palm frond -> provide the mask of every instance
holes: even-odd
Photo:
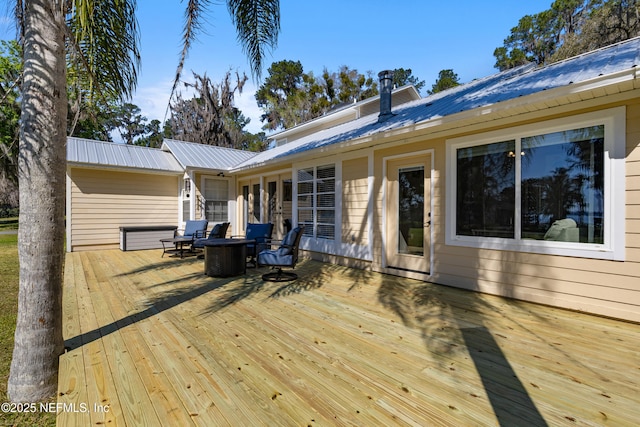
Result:
[[[275,48],[280,30],[280,11],[279,0],[227,0],[227,6],[237,33],[238,40],[249,60],[253,77],[260,79],[266,48]],[[212,3],[208,0],[189,0],[187,6],[185,14],[185,23],[183,33],[183,48],[181,52],[177,69],[171,92],[170,99],[172,99],[179,83],[189,49],[198,32],[202,27],[202,16],[207,7]]]
[[[137,73],[140,65],[139,40],[139,31],[135,14],[136,0],[73,0],[68,15],[68,27],[71,35],[68,41],[68,57],[70,66],[81,68],[79,73],[85,77],[81,83],[92,97],[98,92],[101,97],[109,99],[125,99],[131,96],[137,84]]]
[[[188,0],[187,7],[185,13],[185,21],[182,38],[183,40],[183,45],[178,64],[175,77],[170,95],[170,99],[172,99],[176,89],[177,89],[187,56],[192,43],[195,39],[199,30],[202,28],[202,16],[207,7],[211,2],[208,0]],[[169,105],[166,110],[169,111]]]
[[[237,38],[250,62],[253,78],[260,79],[266,48],[275,48],[280,30],[280,11],[279,0],[228,0],[227,5],[237,32]]]

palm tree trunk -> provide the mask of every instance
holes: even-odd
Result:
[[[24,74],[19,154],[19,183],[20,197],[19,242],[20,282],[18,314],[14,348],[8,385],[9,398],[15,402],[36,402],[53,396],[57,390],[58,358],[63,350],[61,303],[64,255],[64,220],[66,165],[66,124],[67,106],[64,34],[65,29],[64,0],[30,0],[23,2],[24,36]]]

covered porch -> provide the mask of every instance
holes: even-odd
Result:
[[[68,351],[61,357],[58,402],[58,426],[249,425],[366,425],[492,425],[499,426],[592,425],[633,426],[640,420],[640,325],[365,271],[306,260],[297,265],[299,280],[285,284],[264,283],[259,276],[267,269],[249,269],[247,275],[228,279],[214,279],[203,275],[203,260],[161,258],[161,250],[126,252],[109,250],[67,253],[64,294],[64,335]]]

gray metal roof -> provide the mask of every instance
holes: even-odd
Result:
[[[163,143],[162,149],[169,152],[174,155],[178,162],[185,168],[216,170],[226,171],[230,169],[234,166],[255,157],[256,153],[252,152],[216,146],[186,142],[177,140],[165,139]]]
[[[67,159],[69,163],[83,166],[113,168],[138,169],[163,173],[172,173],[179,174],[185,171],[171,154],[161,150],[119,143],[113,143],[70,137],[67,140]]]
[[[228,171],[240,170],[256,166],[308,151],[418,124],[433,122],[454,114],[490,106],[557,88],[595,81],[600,77],[633,70],[640,62],[640,37],[540,68],[529,65],[495,74],[394,108],[392,117],[379,124],[375,114],[320,131],[284,145],[259,153],[173,140],[165,140],[161,150],[142,147],[72,138],[68,138],[67,154],[69,163],[98,167],[129,168],[168,173],[181,173],[188,168],[195,169]]]
[[[603,76],[634,69],[640,62],[640,38],[636,38],[594,51],[541,68],[529,65],[506,71],[462,85],[398,107],[393,110],[394,116],[379,124],[376,115],[368,116],[324,130],[261,153],[246,162],[237,165],[236,170],[248,168],[307,151],[317,149],[371,135],[443,118],[461,112],[473,110],[552,89],[588,81]]]

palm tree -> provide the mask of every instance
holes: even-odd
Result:
[[[63,351],[61,296],[63,279],[65,226],[64,221],[66,169],[67,66],[80,68],[84,78],[77,80],[93,95],[127,99],[135,88],[139,63],[137,23],[135,17],[136,0],[22,0],[16,2],[16,15],[23,48],[23,77],[19,153],[20,218],[19,223],[19,242],[20,282],[18,314],[13,355],[8,386],[8,397],[15,402],[37,402],[53,396],[57,388],[58,358]],[[254,76],[259,77],[266,46],[275,47],[279,30],[279,0],[228,0],[227,5],[237,30],[239,40],[250,62]],[[176,74],[176,82],[180,77],[185,56],[201,25],[200,16],[210,2],[205,0],[188,0],[183,37],[184,45]]]

